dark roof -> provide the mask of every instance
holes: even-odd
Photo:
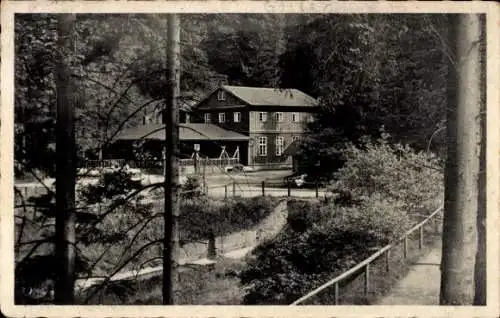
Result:
[[[301,107],[313,107],[318,105],[318,101],[312,97],[296,89],[284,89],[270,88],[254,87],[234,86],[224,85],[220,88],[234,95],[248,104],[254,106],[278,106]]]
[[[226,130],[214,124],[196,123],[191,123],[187,124],[180,124],[179,135],[179,139],[182,141],[197,140],[226,140],[239,141],[248,140],[249,137],[235,132]],[[142,125],[125,130],[118,135],[114,140],[137,140],[141,139],[156,140],[165,140],[165,132],[163,124],[148,124],[146,125]]]
[[[284,150],[283,154],[286,156],[294,156],[298,154],[299,148],[299,140],[295,140]]]

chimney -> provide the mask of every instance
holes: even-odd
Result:
[[[222,86],[223,85],[228,85],[228,77],[227,75],[217,74],[219,75],[214,75],[209,77],[209,81],[207,87],[210,91],[216,90],[217,88]]]

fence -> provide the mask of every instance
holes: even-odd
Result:
[[[338,306],[340,295],[340,287],[343,282],[349,283],[361,275],[363,278],[363,294],[366,298],[371,289],[371,265],[385,255],[385,271],[390,273],[391,267],[391,251],[402,242],[403,246],[403,258],[406,259],[409,255],[409,237],[418,230],[418,249],[421,250],[424,245],[424,226],[430,223],[432,219],[434,222],[434,233],[438,232],[439,220],[437,216],[441,213],[443,208],[441,206],[423,220],[408,231],[399,239],[395,242],[387,245],[373,254],[369,257],[355,266],[338,276],[317,288],[290,304],[291,306],[303,304],[307,301],[313,300],[313,297],[317,296],[322,292],[327,290],[333,287],[333,304]],[[328,299],[332,299],[330,293]]]
[[[203,185],[203,190],[205,194],[214,197],[222,197],[226,198],[240,196],[248,197],[263,196],[290,197],[327,198],[334,193],[329,193],[324,184],[317,182],[309,182],[305,183],[300,187],[294,187],[293,183],[283,180],[263,181],[255,181],[241,182],[233,181],[224,185],[214,186]]]

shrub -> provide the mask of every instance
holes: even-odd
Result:
[[[381,138],[375,142],[365,139],[361,146],[349,145],[346,149],[344,155],[347,163],[335,174],[336,181],[333,185],[334,190],[349,191],[356,197],[377,195],[401,202],[408,213],[419,212],[427,212],[431,209],[436,207],[436,200],[443,192],[443,168],[438,158],[432,154],[421,152],[417,152],[407,145],[398,144],[392,145],[388,143],[389,135],[383,134]]]
[[[247,287],[247,293],[244,299],[245,304],[288,304],[332,277],[345,271],[366,258],[372,253],[400,236],[411,227],[413,213],[429,213],[431,208],[436,208],[436,200],[443,191],[443,177],[438,159],[431,155],[416,152],[407,146],[387,144],[387,135],[376,142],[366,140],[358,147],[349,144],[345,153],[346,162],[336,175],[336,181],[332,185],[332,190],[340,194],[334,202],[323,204],[295,201],[289,203],[288,227],[274,240],[257,248],[246,269],[240,275],[241,284]]]
[[[97,184],[92,184],[86,185],[79,189],[79,197],[88,204],[93,204],[102,202],[106,200],[114,199],[118,197],[126,194],[133,190],[141,189],[141,182],[139,181],[132,180],[132,175],[128,172],[121,169],[119,170],[110,172],[106,172],[102,174]]]
[[[184,198],[189,198],[198,197],[202,195],[203,195],[203,187],[201,178],[198,176],[188,176],[186,182],[182,185],[181,190],[181,197]]]

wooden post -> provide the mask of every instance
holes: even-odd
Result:
[[[291,195],[291,183],[289,182],[287,182],[288,193],[288,197],[292,196]]]
[[[337,305],[339,304],[339,285],[337,281],[334,285],[334,304]]]
[[[233,180],[233,188],[232,186],[233,197],[237,196],[236,195],[236,181]]]
[[[386,253],[386,272],[390,272],[390,249],[388,249]]]
[[[262,196],[265,196],[265,181],[262,181]]]
[[[407,236],[405,233],[404,240],[404,258],[408,258],[407,257],[408,241]]]
[[[369,281],[370,276],[369,274],[370,264],[368,264],[365,266],[365,270],[364,291],[364,295],[367,296],[369,291],[369,286],[370,288]]]
[[[423,248],[423,244],[424,234],[423,227],[422,225],[419,229],[419,249],[422,249]]]
[[[315,195],[317,199],[319,196],[319,187],[317,179],[315,182]]]
[[[225,196],[224,196],[226,200],[228,197],[228,189],[227,185],[224,186],[225,190]]]
[[[215,236],[213,232],[214,231],[210,231],[208,237],[209,237],[208,241],[207,258],[210,259],[215,259],[216,257],[216,251]]]

